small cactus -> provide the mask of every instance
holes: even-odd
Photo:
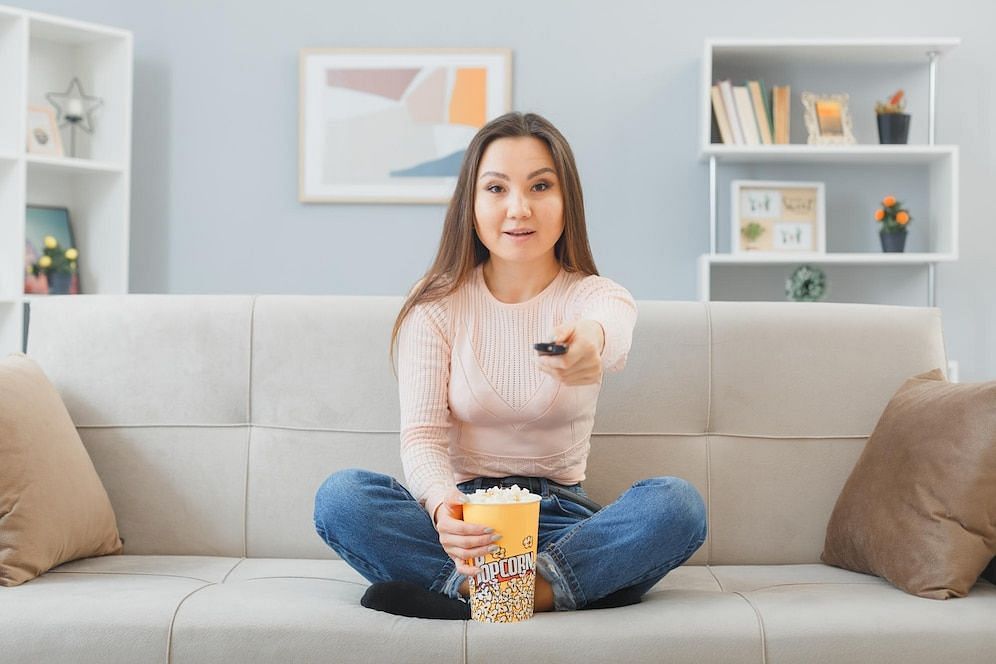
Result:
[[[893,94],[887,102],[876,102],[875,110],[877,114],[895,114],[904,112],[905,104],[904,91],[900,89]]]

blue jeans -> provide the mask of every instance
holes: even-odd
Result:
[[[665,476],[637,481],[614,502],[595,512],[584,506],[548,492],[548,480],[542,479],[536,569],[552,586],[555,610],[575,610],[623,588],[637,588],[641,597],[670,571],[684,563],[701,545],[707,536],[706,507],[697,489],[681,478]],[[351,467],[328,476],[315,495],[314,525],[318,534],[339,556],[369,581],[406,580],[464,602],[458,588],[468,576],[457,573],[455,563],[443,549],[429,515],[397,480],[388,475]],[[473,494],[481,478],[456,485],[463,493]],[[587,496],[579,483],[565,488],[574,493]]]

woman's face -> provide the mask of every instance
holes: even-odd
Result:
[[[544,263],[555,259],[554,247],[564,230],[563,209],[563,196],[550,151],[545,142],[533,137],[516,137],[493,140],[486,148],[481,158],[475,184],[475,227],[479,238],[491,253],[491,261],[522,263]]]

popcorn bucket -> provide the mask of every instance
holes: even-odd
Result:
[[[531,618],[534,611],[535,570],[537,549],[540,496],[514,486],[510,489],[494,488],[469,495],[468,502],[463,504],[463,518],[465,522],[492,527],[502,538],[493,544],[501,548],[496,552],[465,561],[482,571],[468,580],[472,619],[481,622],[499,623],[518,622]],[[507,498],[511,502],[473,502],[476,496],[481,501]],[[501,494],[501,491],[514,493]]]

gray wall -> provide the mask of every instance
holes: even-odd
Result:
[[[553,120],[573,144],[583,179],[592,244],[599,269],[644,299],[696,299],[696,256],[708,250],[708,167],[697,159],[700,62],[705,37],[960,37],[963,43],[939,64],[937,141],[961,144],[961,261],[937,268],[937,303],[943,310],[948,351],[960,364],[962,381],[996,379],[996,298],[993,294],[996,233],[991,207],[996,142],[992,129],[996,10],[991,3],[956,0],[943,4],[921,0],[811,4],[789,1],[666,3],[651,1],[582,2],[506,0],[500,3],[434,0],[354,3],[305,0],[277,3],[254,1],[29,0],[18,6],[131,29],[135,36],[135,76],[131,280],[133,292],[401,294],[431,262],[442,223],[443,206],[336,205],[302,204],[297,201],[298,50],[304,46],[507,47],[513,50],[513,108],[538,112]],[[830,284],[867,284],[867,301],[925,304],[926,268],[834,269]]]

